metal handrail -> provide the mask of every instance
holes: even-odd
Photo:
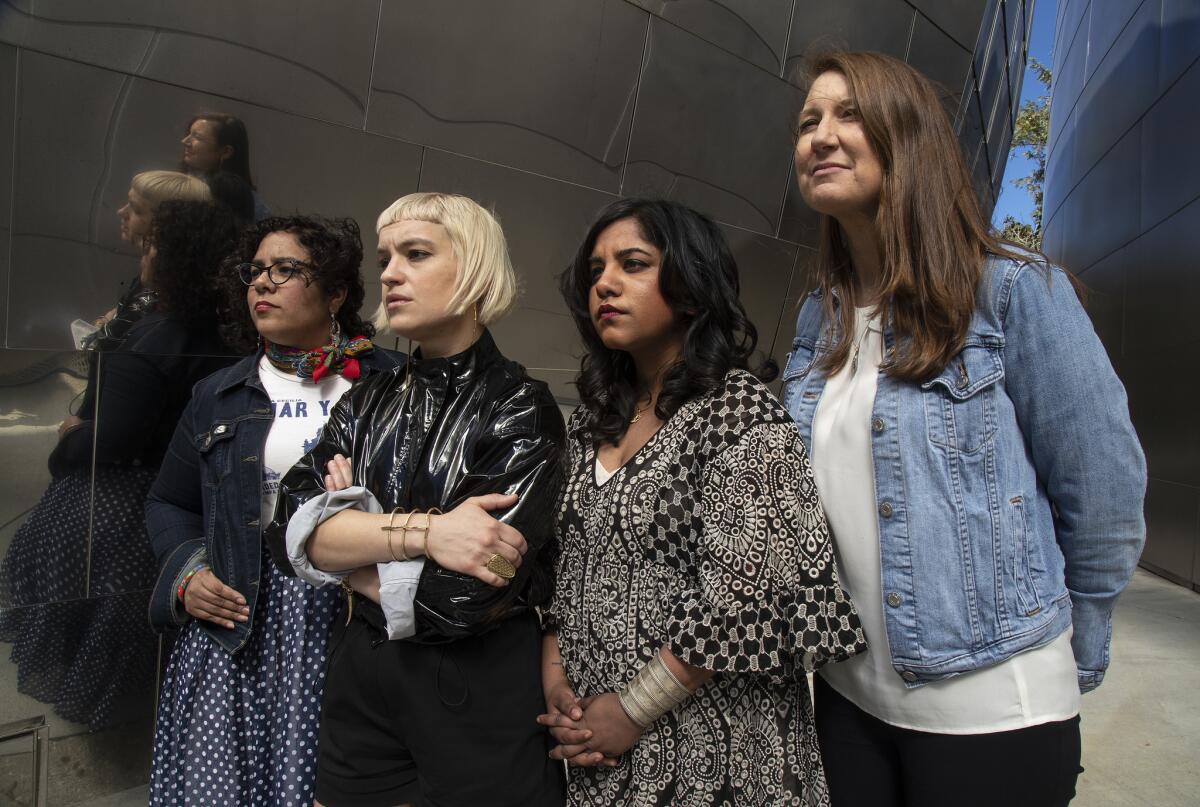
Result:
[[[28,734],[32,737],[32,804],[36,807],[46,807],[48,792],[48,750],[49,730],[44,715],[29,718],[0,725],[0,742],[17,739]]]

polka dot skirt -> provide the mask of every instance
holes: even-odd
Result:
[[[152,692],[158,643],[145,618],[148,594],[157,568],[145,530],[143,505],[155,472],[145,467],[99,466],[93,479],[87,471],[77,471],[52,482],[26,521],[18,529],[0,567],[0,641],[11,644],[9,657],[17,672],[18,691],[51,706],[59,717],[99,730],[145,713],[147,695]],[[87,569],[89,522],[91,563]]]
[[[196,621],[189,622],[173,652],[164,677],[157,719],[150,786],[150,805],[312,805],[314,794],[317,736],[328,634],[340,597],[336,586],[316,589],[296,579],[283,577],[264,551],[262,585],[249,640],[241,651],[231,656],[203,632]]]

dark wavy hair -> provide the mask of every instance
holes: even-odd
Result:
[[[266,218],[243,230],[234,249],[221,264],[220,283],[225,296],[222,314],[222,336],[231,347],[247,352],[255,348],[258,335],[248,310],[246,300],[247,288],[238,275],[237,268],[239,264],[252,261],[263,239],[272,232],[292,233],[309,254],[310,262],[316,267],[311,278],[328,298],[344,288],[347,297],[335,316],[346,336],[374,336],[375,328],[360,317],[359,312],[364,299],[364,286],[360,270],[363,254],[359,227],[352,218],[326,219],[318,216],[292,215]],[[297,279],[290,282],[305,282]]]
[[[237,229],[233,216],[225,209],[207,202],[171,200],[161,203],[157,208],[148,242],[155,250],[150,284],[158,294],[160,309],[191,325],[210,324],[215,328],[221,299],[218,289],[218,268],[222,260],[233,247]]]
[[[745,312],[739,296],[740,285],[737,265],[719,227],[706,216],[673,201],[630,198],[615,201],[603,209],[590,227],[571,264],[560,276],[560,290],[587,350],[575,383],[584,406],[593,414],[592,439],[616,444],[627,430],[637,399],[635,365],[627,352],[606,348],[592,323],[588,300],[593,281],[591,259],[597,238],[609,225],[624,219],[636,219],[643,238],[660,250],[659,290],[685,332],[684,345],[678,361],[666,370],[654,411],[660,419],[667,420],[688,400],[717,388],[731,369],[747,369],[757,346],[757,331]],[[753,372],[766,382],[778,374],[774,360],[766,359]]]

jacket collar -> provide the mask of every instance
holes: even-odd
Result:
[[[477,370],[494,362],[500,354],[488,329],[483,328],[480,337],[467,349],[452,356],[430,359],[422,358],[420,348],[414,352],[409,363],[413,376],[425,381],[453,380],[456,387],[467,381]]]

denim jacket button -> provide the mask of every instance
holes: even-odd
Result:
[[[885,427],[884,421],[880,418],[874,418],[872,422],[872,428],[875,433],[880,433],[884,431]]]
[[[886,597],[886,601],[889,606],[893,608],[896,608],[900,606],[902,602],[902,598],[895,592],[891,592]]]
[[[223,434],[228,428],[224,425],[219,425],[213,430],[215,434]]]
[[[879,505],[879,512],[882,517],[889,518],[893,515],[893,506],[888,502],[884,502]]]
[[[901,673],[901,677],[907,682],[911,683],[917,681],[917,675],[913,672],[909,670],[906,670]]]

